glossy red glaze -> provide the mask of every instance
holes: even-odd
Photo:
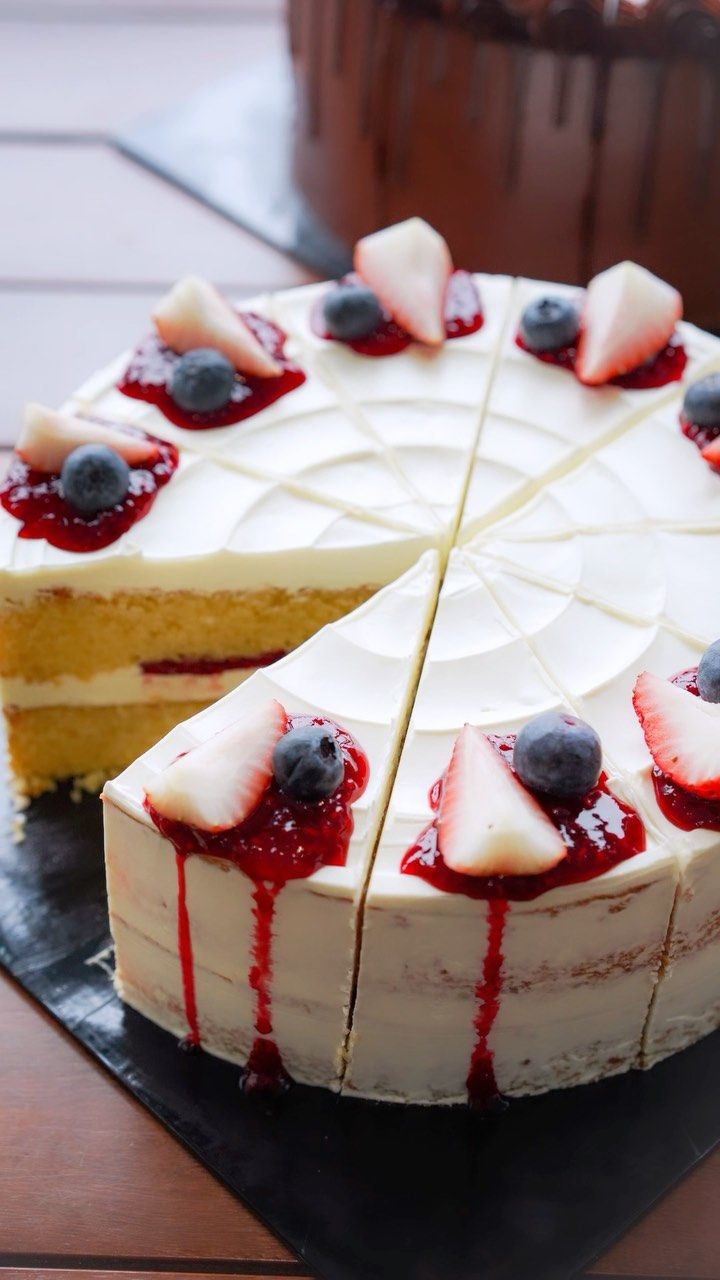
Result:
[[[618,386],[629,390],[641,390],[658,388],[681,379],[687,363],[687,356],[684,346],[675,335],[658,354],[632,371],[609,380],[606,385]],[[518,332],[515,340],[518,347],[542,362],[568,369],[574,373],[577,359],[577,344],[573,343],[552,352],[538,352],[529,347]]]
[[[308,723],[330,726],[345,758],[345,779],[331,796],[312,805],[285,797],[272,779],[254,812],[244,822],[224,832],[210,833],[163,816],[146,800],[145,807],[157,829],[174,845],[178,870],[178,947],[182,972],[186,1016],[193,1045],[201,1042],[197,1015],[191,933],[185,895],[185,860],[194,853],[230,861],[253,882],[253,911],[254,927],[248,983],[254,994],[254,1029],[257,1035],[243,1077],[243,1087],[281,1089],[287,1081],[280,1054],[272,1038],[272,946],[275,905],[280,891],[289,880],[307,877],[324,865],[344,865],[353,828],[351,806],[365,790],[369,775],[368,759],[349,733],[322,717],[288,716],[288,729]]]
[[[684,435],[695,444],[700,451],[715,440],[720,434],[720,427],[703,426],[692,422],[680,415],[680,422],[681,429]]]
[[[665,817],[676,826],[684,830],[704,829],[720,831],[720,801],[699,797],[675,783],[670,777],[654,766],[652,776],[655,795],[659,806]],[[672,683],[686,690],[695,696],[699,696],[696,680],[697,668],[693,667],[676,674],[671,679]]]
[[[645,830],[639,815],[610,792],[605,775],[601,775],[597,786],[582,797],[570,800],[533,794],[561,834],[568,850],[566,857],[553,868],[537,876],[517,875],[472,876],[454,871],[446,865],[438,845],[437,819],[428,825],[402,859],[401,872],[420,877],[443,892],[462,894],[470,898],[488,900],[488,940],[482,976],[476,988],[477,1008],[475,1020],[476,1041],[468,1077],[468,1097],[474,1105],[488,1107],[497,1095],[489,1039],[499,1009],[502,987],[502,942],[510,901],[528,901],[562,885],[591,880],[645,849]],[[512,768],[515,735],[487,735],[495,748]],[[440,807],[445,775],[430,790],[430,806],[435,813]]]
[[[452,339],[466,336],[481,329],[484,320],[480,299],[472,274],[462,270],[455,270],[449,279],[445,303],[445,319],[446,339]],[[384,309],[384,317],[380,326],[368,337],[343,343],[359,354],[372,357],[380,357],[392,355],[404,350],[414,341],[410,334],[393,320],[389,312]],[[318,337],[331,340],[331,336],[326,328],[323,313],[323,298],[315,304],[311,314],[311,328]],[[360,277],[353,273],[344,277],[341,283],[350,284],[362,284]]]
[[[275,650],[249,655],[234,655],[223,658],[204,657],[168,659],[141,662],[140,667],[143,674],[148,676],[177,675],[194,675],[209,676],[219,674],[229,670],[239,670],[260,668],[270,665],[286,655],[287,650]]]
[[[305,373],[285,357],[284,347],[286,336],[280,328],[265,318],[250,312],[241,312],[242,318],[263,346],[283,366],[279,376],[269,378],[237,374],[229,403],[221,409],[210,413],[189,413],[179,407],[170,396],[169,387],[174,368],[180,357],[155,334],[148,335],[135,350],[123,378],[118,382],[118,389],[126,396],[153,404],[175,425],[191,430],[198,430],[228,426],[249,418],[305,382]]]
[[[20,538],[46,541],[57,548],[78,553],[97,551],[113,543],[149,512],[159,491],[171,478],[178,465],[178,452],[174,445],[156,439],[157,453],[154,459],[130,468],[130,488],[124,499],[112,508],[87,516],[73,508],[64,498],[59,474],[40,471],[31,467],[18,455],[13,456],[8,472],[0,488],[0,501],[5,509],[21,522]],[[113,427],[147,439],[155,439],[142,432],[113,422]]]

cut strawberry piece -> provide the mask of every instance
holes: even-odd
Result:
[[[632,262],[625,261],[597,275],[589,284],[586,295],[582,331],[578,347],[576,371],[580,380],[589,385],[601,384],[635,369],[663,349],[682,315],[682,298],[678,291],[644,268]]]
[[[272,756],[275,745],[287,729],[287,713],[276,700],[272,700],[176,759],[146,788],[146,796],[152,806],[164,817],[210,832],[224,831],[244,821],[257,806],[272,777]]]
[[[16,445],[16,451],[28,465],[38,470],[56,474],[60,472],[67,457],[79,446],[90,444],[103,444],[113,449],[131,466],[148,462],[157,456],[157,444],[153,441],[124,431],[109,424],[60,413],[35,403],[26,405],[23,426]]]
[[[704,798],[720,799],[720,704],[709,702],[649,672],[643,672],[637,679],[633,695],[633,703],[650,753],[657,767],[680,787]]]
[[[180,280],[158,305],[153,313],[153,319],[159,336],[174,351],[180,354],[202,347],[211,347],[223,353],[240,373],[263,377],[272,377],[281,374],[281,366],[265,349],[239,315],[212,284],[198,277],[188,276]]]
[[[718,436],[701,450],[701,454],[704,460],[714,467],[720,469],[720,436]]]
[[[447,243],[430,225],[420,218],[412,218],[406,221],[369,235],[358,241],[354,256],[355,269],[399,325],[420,342],[434,346],[440,345],[445,337],[444,301],[452,263]]]
[[[457,738],[444,784],[438,819],[438,843],[445,863],[453,870],[469,875],[486,876],[498,874],[529,875],[539,874],[553,867],[567,855],[567,847],[559,832],[531,794],[521,783],[487,738],[477,727],[466,724]]]

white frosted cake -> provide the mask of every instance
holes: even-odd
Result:
[[[713,588],[713,560],[720,542],[720,341],[682,321],[677,291],[630,262],[601,273],[585,290],[455,272],[444,240],[414,219],[359,242],[352,277],[256,300],[237,314],[203,281],[182,281],[155,311],[156,334],[78,391],[58,415],[31,409],[3,497],[4,694],[17,773],[30,791],[84,770],[89,750],[101,770],[128,762],[138,741],[160,740],[104,788],[108,877],[120,996],[171,1032],[243,1066],[247,1086],[277,1087],[290,1078],[373,1099],[487,1105],[498,1095],[532,1094],[654,1064],[720,1023],[720,609]],[[20,533],[20,489],[50,475],[54,518],[84,537],[128,510],[127,488],[113,507],[107,495],[150,471],[156,484],[146,508],[102,547],[57,546],[56,524]],[[22,648],[29,622],[40,620],[39,645]],[[99,739],[110,742],[112,759],[97,759]]]

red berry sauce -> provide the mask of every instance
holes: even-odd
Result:
[[[680,426],[684,435],[697,446],[700,452],[720,436],[720,427],[709,426],[693,423],[681,415],[680,418]]]
[[[456,270],[450,275],[445,302],[445,339],[461,338],[476,332],[482,327],[484,320],[479,294],[472,275],[464,270]],[[383,321],[374,332],[364,338],[342,343],[359,354],[374,357],[381,357],[396,354],[406,349],[414,340],[407,331],[394,321],[389,311],[383,308]],[[313,332],[322,339],[333,340],[326,327],[323,312],[323,300],[321,297],[313,308],[310,321]],[[340,280],[341,284],[362,285],[359,275],[351,273]]]
[[[147,676],[180,675],[190,675],[209,676],[218,675],[229,670],[240,670],[261,668],[270,665],[286,655],[287,650],[274,650],[248,655],[232,655],[225,658],[195,657],[146,661],[140,663],[142,674]]]
[[[720,801],[701,797],[696,795],[677,784],[666,774],[657,767],[653,765],[652,778],[656,799],[663,814],[669,821],[682,830],[706,829],[720,832]],[[696,696],[700,696],[696,680],[697,668],[693,667],[676,674],[671,679],[672,683]]]
[[[220,833],[210,833],[162,816],[146,799],[145,807],[156,827],[174,845],[178,875],[178,945],[190,1046],[200,1046],[201,1040],[196,1000],[191,930],[186,901],[185,862],[193,853],[232,861],[253,883],[254,932],[248,982],[254,994],[254,1041],[243,1078],[243,1087],[247,1092],[258,1088],[281,1090],[289,1083],[273,1034],[272,1003],[272,951],[274,911],[278,895],[288,881],[308,877],[324,865],[344,865],[353,828],[351,805],[365,792],[370,766],[361,748],[347,731],[322,717],[288,716],[287,729],[310,723],[331,727],[346,763],[343,782],[330,797],[313,804],[287,798],[272,779],[253,813],[240,825]]]
[[[131,467],[128,494],[115,506],[92,515],[83,514],[68,503],[63,496],[60,475],[35,469],[15,453],[0,489],[0,501],[5,509],[22,523],[18,536],[25,539],[44,539],[51,545],[63,550],[80,553],[93,552],[111,545],[149,512],[160,489],[166,485],[177,468],[179,457],[176,447],[131,427],[113,423],[113,428],[141,438],[153,440],[157,450],[155,457]]]
[[[642,390],[658,388],[681,379],[687,363],[687,355],[684,347],[675,334],[660,352],[630,372],[610,379],[606,385],[616,386],[629,390]],[[515,340],[518,347],[542,362],[570,370],[574,373],[577,359],[577,341],[565,346],[555,351],[535,351],[526,344],[519,332]]]
[[[125,373],[117,387],[126,396],[153,404],[175,425],[192,430],[224,427],[249,418],[304,383],[305,373],[285,357],[284,348],[286,336],[280,328],[267,319],[251,312],[240,312],[241,318],[261,344],[282,367],[282,372],[274,377],[261,377],[237,373],[230,400],[223,408],[209,413],[192,413],[181,409],[171,397],[169,389],[172,373],[181,356],[164,344],[157,334],[150,334],[135,350]]]
[[[532,793],[560,832],[569,852],[558,865],[539,875],[511,875],[473,876],[457,872],[447,866],[438,847],[437,819],[428,825],[402,859],[401,872],[422,878],[438,890],[488,900],[488,941],[481,977],[476,987],[475,1043],[467,1079],[468,1097],[471,1105],[487,1109],[498,1097],[489,1038],[499,1011],[502,990],[503,940],[510,901],[530,901],[559,886],[591,880],[645,849],[645,829],[638,814],[612,794],[603,773],[596,787],[579,799],[558,799]],[[488,735],[491,743],[511,767],[516,734]],[[434,813],[440,808],[445,774],[432,787],[429,798]]]

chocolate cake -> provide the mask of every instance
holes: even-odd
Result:
[[[716,233],[720,196],[720,6],[712,0],[613,0],[415,0],[289,0],[289,30],[297,88],[295,179],[317,215],[348,246],[368,230],[417,213],[443,228],[457,260],[480,263],[486,271],[511,272],[578,283],[620,258],[634,258],[672,281],[683,292],[688,316],[703,326],[720,327],[716,281],[720,267],[720,241]]]

